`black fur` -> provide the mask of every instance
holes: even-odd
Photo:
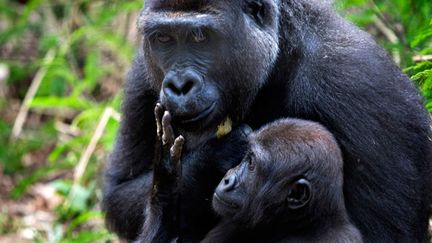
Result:
[[[320,122],[334,134],[342,150],[344,161],[344,194],[348,214],[367,242],[426,242],[431,188],[431,162],[430,119],[422,104],[422,99],[410,80],[399,70],[388,56],[369,35],[341,18],[322,0],[208,0],[203,4],[193,0],[181,1],[168,0],[162,1],[148,0],[138,24],[144,35],[143,50],[138,52],[126,86],[123,110],[124,116],[113,155],[106,171],[106,183],[103,202],[108,226],[124,238],[135,239],[141,230],[145,205],[151,188],[152,166],[155,132],[153,109],[159,99],[173,115],[175,130],[186,137],[185,158],[214,133],[218,124],[228,116],[235,124],[245,123],[256,129],[279,118],[296,117]],[[183,217],[210,224],[184,224],[183,231],[199,239],[217,220],[209,213],[210,201],[204,201],[210,195],[202,193],[203,187],[211,191],[225,171],[219,171],[212,181],[206,181],[204,175],[212,174],[214,169],[203,166],[206,162],[198,157],[184,166],[192,173],[184,177]],[[216,36],[193,52],[188,46],[176,46],[175,52],[157,49],[149,38],[161,23],[179,23],[166,31],[183,41],[188,29],[206,25],[217,31]],[[188,94],[185,104],[161,91],[165,84],[174,81],[166,76],[171,72],[179,76],[184,70],[192,72],[199,91]],[[213,101],[216,105],[210,115],[200,123],[183,126],[181,120],[182,114],[196,114]],[[251,11],[250,4],[262,3],[265,10]],[[234,153],[226,153],[227,160]],[[195,207],[203,207],[205,214]],[[176,20],[182,13],[184,18]]]

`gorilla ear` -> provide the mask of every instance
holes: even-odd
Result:
[[[289,194],[287,200],[288,207],[291,209],[298,209],[304,206],[309,202],[311,195],[311,186],[309,182],[305,179],[300,179],[293,183],[293,184],[289,192]]]
[[[248,12],[251,16],[259,25],[263,25],[266,12],[265,9],[265,5],[262,0],[250,0],[248,1],[247,2],[247,10]]]

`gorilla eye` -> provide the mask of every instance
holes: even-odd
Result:
[[[207,39],[208,38],[204,35],[200,35],[198,36],[194,36],[193,40],[195,41],[193,42],[200,43],[205,42]]]
[[[253,158],[250,156],[249,155],[247,161],[248,165],[248,169],[251,171],[253,171],[255,168],[255,163],[253,162]]]
[[[249,13],[255,20],[257,22],[260,24],[263,24],[264,22],[265,12],[265,8],[264,3],[261,2],[263,1],[253,0],[248,3],[248,11]]]
[[[160,33],[158,33],[156,37],[157,41],[161,43],[167,43],[172,41],[173,39],[172,37],[166,34]]]
[[[208,39],[207,34],[200,30],[196,31],[195,30],[192,34],[191,41],[195,43],[205,43]]]

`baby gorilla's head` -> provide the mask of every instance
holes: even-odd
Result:
[[[217,187],[213,197],[213,206],[216,212],[226,219],[232,219],[246,226],[253,226],[262,223],[266,224],[277,221],[305,223],[332,212],[343,207],[342,176],[342,160],[341,153],[337,144],[331,133],[322,126],[316,123],[297,119],[282,119],[264,127],[257,132],[251,134],[249,138],[249,150],[240,164],[228,172]]]

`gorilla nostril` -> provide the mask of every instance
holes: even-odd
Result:
[[[180,95],[182,93],[181,90],[178,89],[173,83],[169,83],[167,86],[167,88],[177,95]]]
[[[195,92],[199,91],[203,86],[203,80],[201,76],[197,73],[192,70],[188,70],[184,72],[175,71],[169,72],[166,75],[163,81],[163,90],[168,97],[174,98],[178,98],[181,96],[188,96]]]
[[[184,80],[184,81],[177,79],[178,80],[173,79],[166,81],[165,88],[167,93],[168,91],[170,95],[176,96],[187,95],[191,92],[194,87],[196,83],[195,80],[190,79],[188,80]]]
[[[181,90],[181,93],[185,95],[185,94],[189,93],[192,89],[195,83],[195,82],[191,80],[187,80],[183,86]]]
[[[226,192],[228,192],[234,189],[236,182],[236,177],[234,176],[229,176],[228,178],[224,178],[223,181],[223,190]]]

